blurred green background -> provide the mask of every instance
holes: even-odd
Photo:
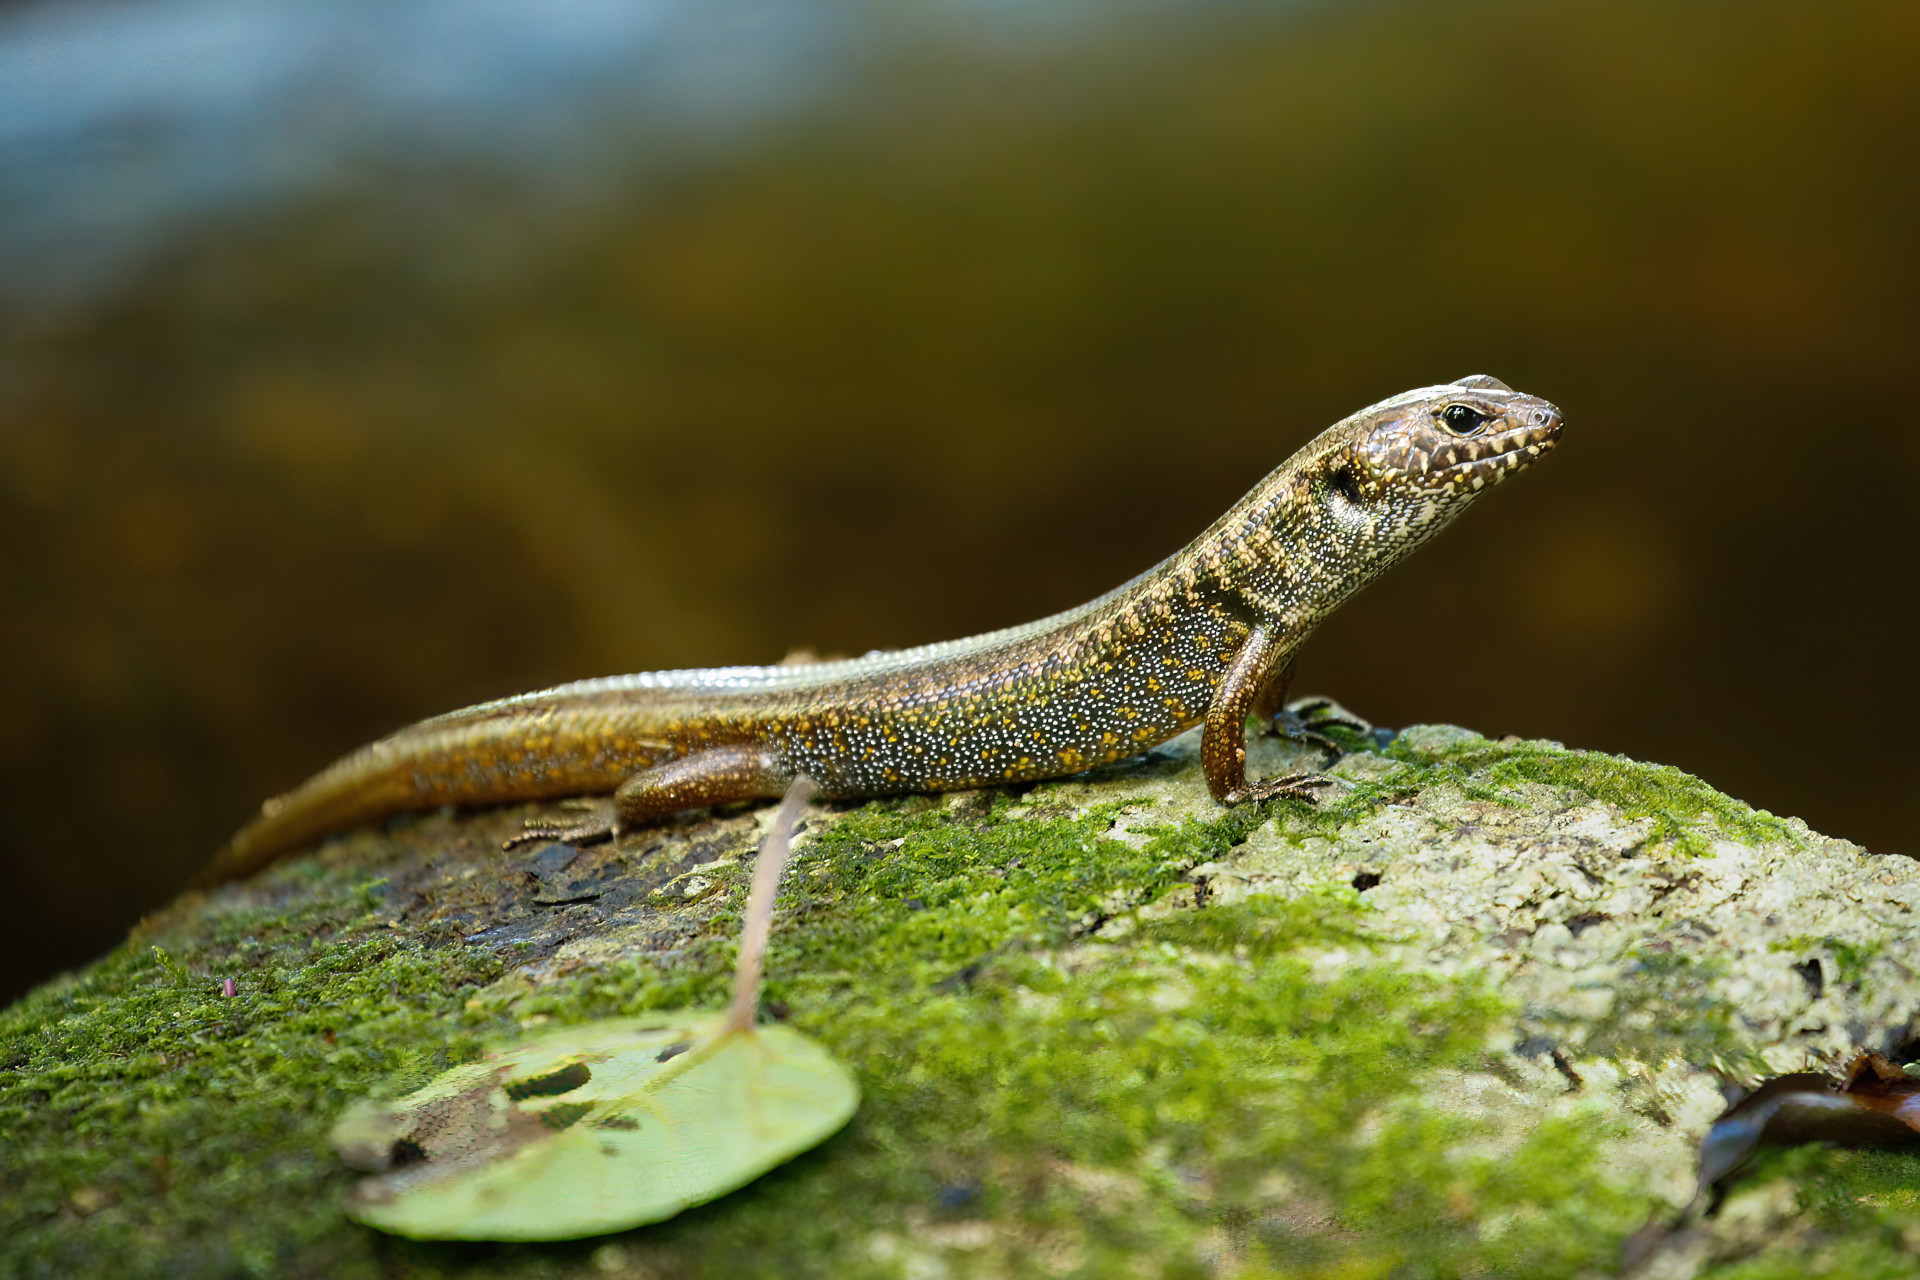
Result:
[[[398,724],[472,701],[580,676],[917,644],[1020,622],[1096,595],[1180,546],[1316,430],[1402,388],[1484,371],[1562,406],[1563,448],[1345,609],[1307,648],[1298,682],[1386,725],[1445,720],[1676,763],[1749,802],[1878,849],[1920,855],[1913,594],[1920,581],[1920,415],[1912,388],[1920,315],[1920,7],[1907,0],[1328,0],[1324,3],[783,3],[322,6],[297,0],[0,5],[0,968],[8,994],[101,951],[172,893],[262,798]]]

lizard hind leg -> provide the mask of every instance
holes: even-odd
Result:
[[[760,747],[742,744],[719,746],[698,750],[631,775],[616,790],[613,800],[617,832],[650,823],[683,810],[763,799],[780,799],[795,776],[774,754]]]
[[[530,819],[521,833],[505,843],[507,850],[528,842],[551,840],[577,845],[602,842],[684,810],[761,799],[777,799],[783,795],[792,777],[769,752],[745,745],[700,749],[631,774],[610,798],[584,798],[563,803],[563,817]]]

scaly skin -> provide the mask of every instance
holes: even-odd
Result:
[[[688,808],[780,796],[798,773],[810,775],[827,798],[947,790],[1069,774],[1130,756],[1204,721],[1202,761],[1212,794],[1225,805],[1301,792],[1316,779],[1293,777],[1250,784],[1244,775],[1246,717],[1278,711],[1298,646],[1339,604],[1450,521],[1485,490],[1554,446],[1561,428],[1558,410],[1488,377],[1405,393],[1356,413],[1309,442],[1184,550],[1094,602],[1032,624],[963,640],[812,665],[673,671],[590,680],[483,704],[421,722],[351,754],[274,801],[207,866],[202,883],[232,880],[329,834],[401,811],[614,793],[614,822],[584,825],[574,835],[608,834]]]

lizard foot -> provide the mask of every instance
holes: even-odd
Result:
[[[1376,729],[1327,698],[1311,698],[1295,701],[1273,716],[1266,730],[1270,734],[1313,745],[1330,753],[1329,766],[1345,756],[1347,749],[1323,731],[1329,728],[1344,728],[1368,737],[1378,736]]]
[[[558,807],[573,817],[531,818],[526,821],[520,834],[503,841],[502,850],[509,851],[524,844],[545,841],[555,841],[577,846],[599,843],[612,839],[618,834],[618,824],[611,802],[599,799],[575,799],[561,802]]]
[[[1335,785],[1337,780],[1322,773],[1296,773],[1252,783],[1227,795],[1225,802],[1229,807],[1245,803],[1259,804],[1282,796],[1317,803],[1319,798],[1314,792],[1315,788]]]
[[[1364,734],[1373,733],[1374,726],[1356,716],[1331,699],[1322,697],[1297,700],[1287,705],[1285,712],[1293,717],[1304,727],[1345,727]]]

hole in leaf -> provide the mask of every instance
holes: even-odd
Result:
[[[397,1169],[426,1162],[428,1158],[424,1149],[410,1137],[403,1137],[393,1143],[389,1154],[390,1168]]]
[[[591,1072],[585,1064],[576,1062],[552,1072],[515,1081],[503,1086],[507,1097],[516,1102],[536,1097],[547,1097],[560,1095],[585,1085],[591,1078]]]

